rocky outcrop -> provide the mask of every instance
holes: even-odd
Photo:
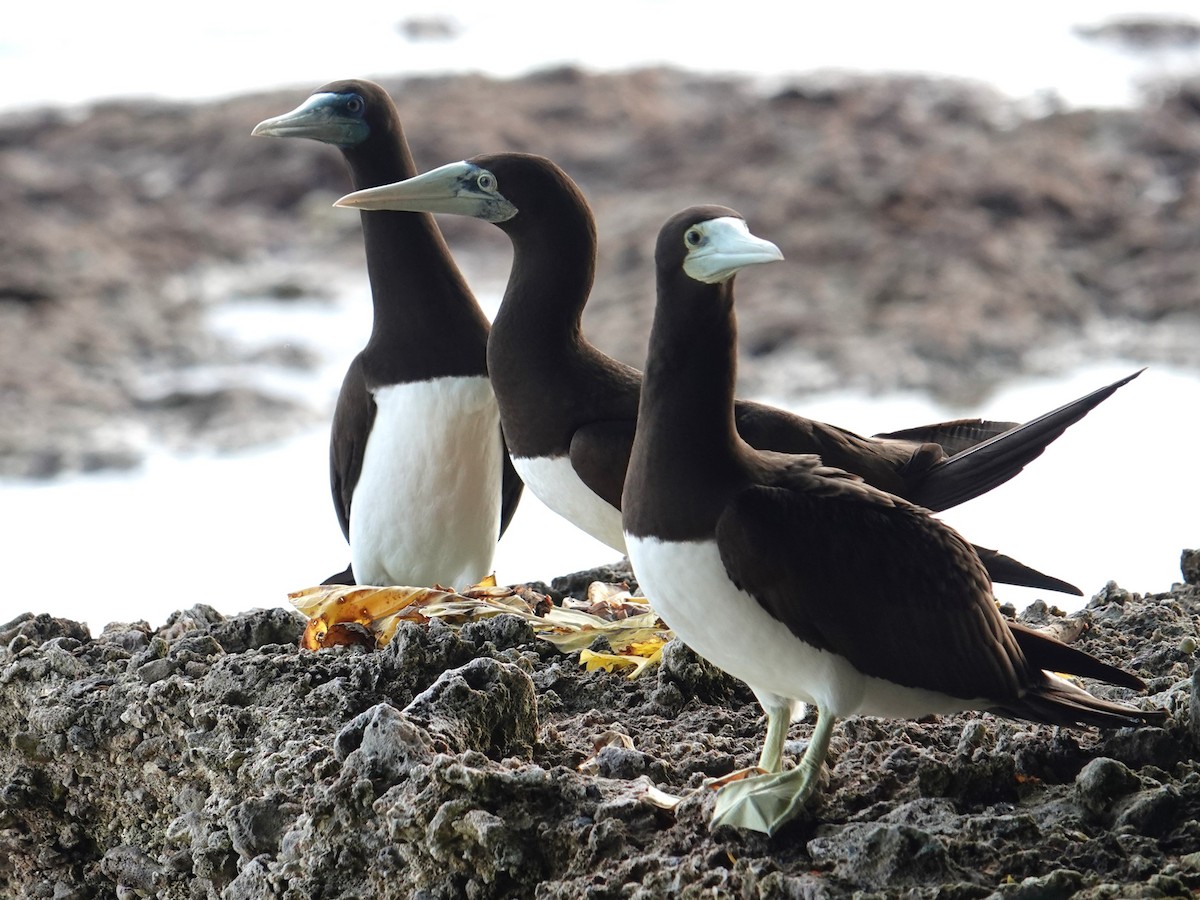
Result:
[[[405,624],[379,653],[346,646],[314,653],[296,647],[303,623],[294,612],[270,608],[227,618],[203,606],[179,612],[157,631],[141,623],[110,625],[97,637],[73,622],[26,614],[0,628],[0,895],[16,898],[57,897],[259,898],[263,897],[576,898],[917,896],[921,897],[1168,897],[1200,889],[1200,734],[1195,672],[1200,593],[1194,583],[1146,597],[1110,585],[1070,617],[1037,603],[1022,618],[1078,637],[1078,647],[1142,674],[1150,688],[1144,698],[1094,685],[1096,692],[1169,710],[1166,727],[1096,731],[1055,729],[974,713],[912,722],[857,718],[837,726],[827,785],[808,814],[773,837],[708,828],[713,795],[702,783],[756,760],[764,719],[747,689],[676,644],[668,645],[661,665],[637,680],[583,669],[511,616],[462,626]],[[685,797],[673,812],[652,803],[650,785]],[[794,759],[812,725],[794,725],[787,753]],[[560,593],[588,580],[577,577],[554,585]]]

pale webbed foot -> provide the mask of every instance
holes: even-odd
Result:
[[[819,782],[819,770],[803,766],[786,772],[748,777],[726,784],[718,792],[711,824],[713,828],[723,825],[749,829],[772,835],[784,824],[794,818],[803,810],[805,803],[814,792]]]
[[[803,810],[805,803],[818,787],[825,758],[827,754],[835,718],[819,710],[817,722],[805,753],[798,766],[790,771],[747,777],[724,785],[717,794],[711,828],[725,825],[759,831],[771,835]],[[764,755],[776,755],[772,749],[776,744],[782,749],[781,735],[787,730],[777,726],[780,716],[773,710],[768,713],[770,725]]]

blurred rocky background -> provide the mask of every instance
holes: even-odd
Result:
[[[686,204],[714,201],[735,207],[784,251],[788,263],[757,271],[739,288],[743,392],[794,400],[828,388],[927,390],[946,403],[970,405],[1003,380],[1114,357],[1195,367],[1200,352],[1200,81],[1153,88],[1136,109],[1060,110],[1050,98],[1036,110],[974,84],[921,78],[812,75],[764,90],[755,82],[658,68],[602,75],[561,67],[510,81],[469,75],[389,80],[419,166],[424,169],[491,150],[522,150],[551,156],[579,182],[596,210],[601,244],[597,283],[584,321],[589,338],[610,354],[640,365],[652,310],[652,241],[663,219]],[[282,436],[328,415],[324,403],[280,396],[231,374],[255,367],[301,370],[317,364],[316,348],[282,343],[248,352],[209,328],[209,311],[248,298],[329,297],[350,278],[365,281],[357,215],[330,206],[350,185],[338,151],[309,142],[250,138],[253,124],[296,106],[315,85],[211,103],[113,101],[70,112],[49,109],[0,115],[0,445],[0,476],[34,476],[135,466],[148,442],[233,449]],[[442,228],[477,292],[499,296],[511,261],[507,238],[485,223],[444,218]]]

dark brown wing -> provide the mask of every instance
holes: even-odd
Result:
[[[735,422],[740,437],[756,449],[794,454],[817,454],[827,465],[854,473],[879,489],[901,496],[907,496],[910,484],[928,470],[946,458],[946,453],[936,444],[901,440],[893,441],[864,437],[846,429],[794,415],[778,408],[747,401],[738,401],[735,406]]]
[[[501,513],[499,536],[503,536],[513,517],[523,493],[524,485],[514,467],[506,445],[502,441],[503,447]]]
[[[920,443],[934,443],[940,445],[948,456],[952,456],[980,443],[1019,426],[1019,422],[1004,422],[983,420],[977,418],[956,420],[914,427],[892,432],[876,434],[875,438],[891,440],[905,440]]]
[[[625,478],[634,438],[635,425],[632,419],[591,423],[576,430],[570,443],[570,461],[575,472],[591,490],[615,508],[620,510]]]
[[[376,405],[366,384],[359,358],[355,357],[346,373],[334,413],[330,449],[330,479],[334,505],[343,534],[349,541],[349,523],[353,493],[360,477],[367,440],[377,411]]]
[[[907,686],[949,692],[958,697],[1014,701],[1033,675],[994,603],[987,574],[968,544],[956,533],[924,511],[834,471],[810,466],[790,466],[783,487],[752,486],[734,497],[718,521],[717,541],[728,576],[798,637],[811,645],[843,656],[861,672]]]

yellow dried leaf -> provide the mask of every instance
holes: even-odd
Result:
[[[401,617],[424,622],[428,617],[420,610],[454,595],[436,589],[405,587],[343,586],[330,585],[311,588],[289,594],[289,600],[310,619],[300,644],[310,651],[341,644],[354,644],[382,646],[387,643]],[[343,626],[358,625],[362,630],[348,630]]]
[[[611,673],[618,667],[622,668],[635,665],[633,659],[613,654],[595,652],[585,648],[580,653],[579,661],[589,672],[601,670]]]
[[[455,596],[449,592],[436,589],[399,586],[380,587],[374,586],[348,586],[326,585],[306,589],[289,594],[289,601],[305,615],[311,618],[323,615],[329,622],[342,621],[358,621],[364,624],[391,614],[414,604],[419,606],[447,596]]]
[[[607,672],[611,673],[617,668],[627,668],[631,670],[627,676],[630,680],[636,679],[649,666],[658,662],[661,657],[661,652],[657,653],[650,657],[646,657],[634,655],[600,653],[585,649],[580,652],[580,663],[586,667],[587,671],[596,671],[602,669]]]
[[[627,654],[649,658],[661,653],[663,647],[668,639],[660,634],[659,634],[645,640],[631,642],[628,646],[624,648],[624,652]]]
[[[552,605],[547,597],[524,586],[500,587],[492,575],[479,584],[458,592],[437,588],[321,585],[288,594],[293,605],[310,619],[300,645],[313,650],[337,644],[387,645],[403,620],[423,624],[436,618],[452,626],[500,614],[514,614],[528,622],[535,633],[565,653],[585,650],[602,635],[611,647],[629,652],[608,655],[619,661],[602,664],[594,660],[590,669],[632,668],[631,679],[660,658],[662,645],[670,638],[670,632],[647,604],[630,599],[616,600],[624,586],[602,586],[594,594],[598,599],[590,604]]]

